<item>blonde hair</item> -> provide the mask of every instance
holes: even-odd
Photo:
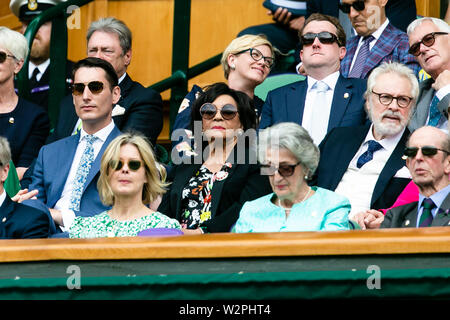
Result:
[[[126,133],[117,137],[109,144],[104,153],[101,160],[100,175],[97,186],[101,201],[107,206],[111,206],[114,205],[114,194],[111,188],[109,180],[111,175],[114,171],[110,167],[110,162],[114,160],[119,160],[121,147],[128,144],[133,145],[137,148],[142,159],[146,177],[146,183],[144,184],[142,196],[142,202],[146,205],[151,203],[157,199],[157,197],[165,193],[166,189],[169,184],[165,182],[166,174],[165,168],[156,161],[152,150],[151,145],[145,137],[141,135],[133,133]]]
[[[237,54],[238,52],[246,50],[257,46],[266,45],[271,49],[271,55],[274,59],[275,55],[275,49],[267,38],[263,35],[244,35],[234,39],[227,47],[224,51],[222,55],[221,62],[223,68],[225,77],[227,80],[230,72],[230,67],[228,64],[228,57],[232,54]]]
[[[10,29],[6,27],[0,27],[0,46],[6,49],[18,60],[25,60],[29,52],[28,45],[26,38],[20,33],[16,31]]]

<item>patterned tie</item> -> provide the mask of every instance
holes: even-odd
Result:
[[[363,41],[361,46],[352,69],[349,74],[348,78],[360,78],[367,58],[370,51],[370,42],[375,38],[371,35],[370,35],[363,38]]]
[[[425,198],[422,203],[423,210],[420,219],[419,223],[419,227],[429,227],[431,224],[433,220],[432,210],[435,206],[434,202],[429,198]]]
[[[86,146],[81,158],[76,174],[74,181],[73,187],[69,209],[76,211],[78,211],[80,207],[80,201],[84,186],[94,158],[94,151],[93,144],[97,137],[90,135],[86,135],[84,138],[86,142]]]
[[[373,153],[383,148],[378,142],[374,140],[370,140],[369,142],[368,140],[368,150],[365,152],[358,158],[357,163],[357,168],[360,168],[365,164],[373,159]]]
[[[317,81],[312,88],[316,90],[316,97],[314,103],[310,126],[311,130],[310,134],[314,141],[318,145],[322,140],[327,132],[329,117],[329,113],[325,113],[323,110],[327,108],[325,106],[327,102],[326,93],[330,88],[325,82],[321,81]]]
[[[439,100],[437,96],[438,95],[435,95],[430,105],[430,113],[429,117],[428,126],[432,126],[436,127],[438,124],[440,120],[441,116],[441,114],[437,107]]]

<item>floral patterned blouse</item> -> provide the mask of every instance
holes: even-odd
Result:
[[[203,164],[198,171],[189,181],[187,185],[182,192],[181,207],[183,211],[181,218],[181,227],[189,229],[195,229],[201,226],[202,223],[211,219],[211,192],[215,181],[220,181],[227,178],[229,170],[233,165],[227,161],[218,172],[214,173],[210,172]]]
[[[111,218],[107,211],[91,217],[76,217],[69,231],[69,238],[88,238],[111,237],[117,237],[136,236],[141,231],[152,228],[174,228],[181,229],[179,222],[174,219],[172,219],[161,213],[157,212],[135,219],[126,221],[121,221]]]

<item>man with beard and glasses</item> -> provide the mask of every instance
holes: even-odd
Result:
[[[339,194],[346,196],[350,201],[352,208],[349,218],[358,213],[370,209],[388,208],[392,205],[406,185],[410,182],[411,176],[402,157],[409,131],[406,127],[414,109],[419,91],[417,79],[411,69],[399,63],[384,63],[375,69],[368,78],[367,90],[365,94],[367,113],[373,124],[359,127],[344,127],[336,128],[330,131],[319,146],[321,156],[318,168],[311,184],[334,191]]]
[[[43,107],[47,110],[48,109],[50,74],[50,45],[52,29],[52,22],[48,21],[39,28],[35,36],[30,53],[30,59],[28,69],[28,75],[31,93],[30,100],[35,103]],[[11,0],[9,5],[11,10],[19,19],[21,23],[21,33],[25,33],[29,23],[43,12],[66,0]],[[68,60],[66,64],[66,94],[70,93],[70,86],[71,70],[74,63]]]

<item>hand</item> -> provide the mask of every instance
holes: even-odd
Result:
[[[36,196],[38,194],[38,190],[33,190],[28,192],[28,189],[22,189],[13,197],[10,199],[15,202],[20,203],[26,200],[33,199],[37,199]]]
[[[436,78],[434,83],[433,83],[432,87],[437,91],[444,87],[448,85],[450,85],[450,70],[444,70],[444,71],[440,73],[438,77]]]
[[[300,16],[295,18],[294,18],[289,21],[289,25],[290,29],[298,31],[300,31],[303,27],[305,21],[305,17],[304,16]]]
[[[50,208],[49,210],[54,221],[57,225],[63,226],[63,223],[62,214],[60,210]]]
[[[194,229],[190,229],[182,228],[182,232],[185,234],[203,234],[203,233],[200,228]]]
[[[368,210],[367,212],[369,213],[367,217],[365,218],[364,222],[367,228],[370,229],[378,229],[383,221],[384,221],[384,215],[382,212],[375,210]]]
[[[275,22],[285,25],[289,25],[289,21],[292,15],[286,8],[283,8],[279,7],[274,13],[270,12],[270,14],[274,17],[272,17]]]

